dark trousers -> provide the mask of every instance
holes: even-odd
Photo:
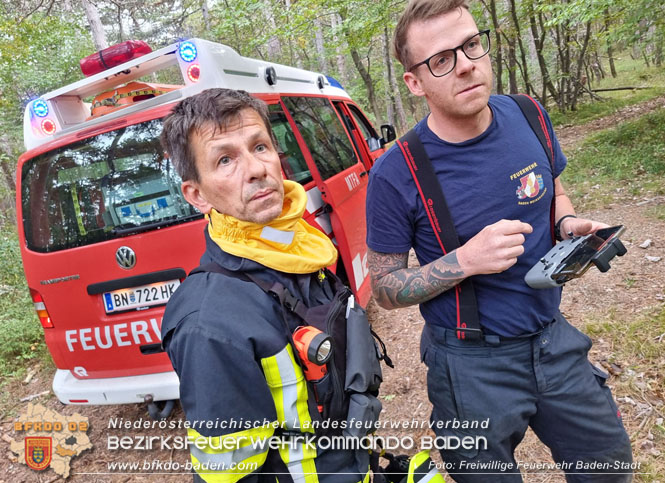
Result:
[[[458,340],[452,330],[428,326],[423,337],[424,359],[428,367],[428,394],[433,405],[432,422],[446,470],[457,482],[522,482],[519,470],[537,461],[517,462],[513,454],[529,426],[550,449],[554,460],[565,473],[568,482],[627,482],[632,480],[632,459],[630,442],[609,389],[604,383],[608,375],[588,362],[587,354],[592,344],[590,338],[573,327],[560,314],[538,334],[524,338],[503,340],[493,337],[477,342]],[[465,436],[468,444],[455,448]],[[478,428],[464,428],[465,424],[478,424]],[[546,471],[557,472],[557,467]]]

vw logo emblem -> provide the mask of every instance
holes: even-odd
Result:
[[[136,263],[136,256],[134,251],[130,248],[126,246],[121,246],[116,252],[116,260],[119,266],[124,269],[130,269],[134,267]]]

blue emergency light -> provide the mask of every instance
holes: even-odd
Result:
[[[338,81],[334,78],[330,76],[326,76],[326,78],[331,86],[340,88],[340,89],[344,90],[344,88],[339,81]]]
[[[42,99],[38,99],[33,102],[33,104],[32,109],[35,115],[42,118],[47,116],[49,112],[49,108],[47,102]]]
[[[191,42],[187,41],[181,43],[178,51],[179,55],[183,61],[188,62],[192,62],[197,56],[197,51],[196,46]]]

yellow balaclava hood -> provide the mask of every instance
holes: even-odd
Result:
[[[303,274],[310,273],[331,265],[337,260],[337,251],[329,238],[323,233],[310,225],[302,218],[307,202],[307,196],[303,187],[296,182],[285,180],[283,209],[279,217],[264,225],[239,220],[231,216],[220,213],[213,209],[209,215],[208,231],[211,238],[227,253],[252,260],[270,268],[287,273]]]

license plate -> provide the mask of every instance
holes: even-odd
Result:
[[[181,282],[177,279],[142,286],[108,292],[103,294],[105,310],[107,314],[116,312],[157,305],[166,304]]]

